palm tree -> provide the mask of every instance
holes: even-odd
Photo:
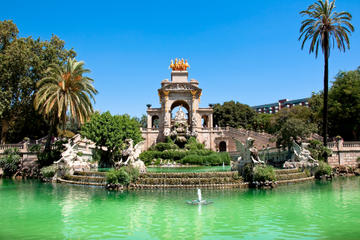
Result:
[[[328,61],[330,53],[330,49],[335,47],[335,44],[339,50],[345,52],[346,48],[350,48],[348,33],[350,36],[354,29],[354,28],[350,22],[352,18],[351,14],[347,12],[341,12],[339,13],[335,12],[335,0],[329,2],[329,0],[319,0],[308,7],[306,11],[301,11],[300,14],[308,19],[303,20],[300,30],[300,35],[299,40],[303,39],[301,49],[304,49],[305,42],[310,41],[309,53],[315,52],[315,56],[317,58],[319,46],[320,46],[324,55],[324,94],[323,125],[323,140],[324,146],[327,146],[328,104]]]
[[[91,71],[83,68],[85,62],[78,62],[74,59],[69,58],[66,64],[62,66],[51,64],[47,70],[46,77],[42,78],[37,84],[38,91],[36,92],[34,104],[35,108],[49,120],[51,128],[46,146],[48,149],[50,146],[50,140],[56,128],[59,123],[64,128],[68,115],[74,120],[79,123],[83,123],[88,120],[93,111],[91,100],[95,101],[94,95],[98,92],[93,85],[93,79],[82,75]]]

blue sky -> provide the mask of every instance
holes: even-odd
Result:
[[[155,107],[159,106],[157,91],[162,80],[170,77],[169,63],[172,58],[179,57],[187,59],[190,63],[189,78],[196,78],[203,91],[201,105],[205,107],[210,103],[221,103],[225,101],[234,100],[250,105],[256,105],[274,102],[283,98],[293,99],[306,97],[322,89],[323,79],[323,58],[321,54],[317,59],[308,53],[308,44],[302,52],[298,38],[301,19],[299,12],[311,4],[313,0],[197,1],[20,1],[12,0],[1,3],[0,14],[2,20],[11,19],[17,24],[21,36],[31,36],[45,40],[55,34],[65,41],[67,48],[74,48],[78,55],[76,59],[85,61],[87,67],[93,72],[89,75],[95,80],[95,86],[99,92],[96,98],[95,109],[102,111],[110,110],[113,115],[127,113],[134,116],[141,116],[146,110],[146,104],[150,103]],[[358,0],[336,0],[337,11],[349,11],[353,16],[353,23],[355,30],[351,37],[351,49],[344,54],[335,49],[331,51],[329,76],[331,81],[339,70],[352,70],[360,66],[360,4]]]

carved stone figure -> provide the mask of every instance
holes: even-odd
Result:
[[[78,155],[78,151],[76,150],[77,144],[73,144],[72,146],[70,142],[63,145],[66,149],[61,155],[61,159],[55,162],[53,162],[59,166],[57,167],[69,169],[69,173],[72,174],[76,171],[88,171],[92,168],[90,167],[95,167],[88,161],[87,161]]]
[[[318,166],[318,161],[312,158],[311,155],[310,151],[305,148],[309,145],[307,143],[303,143],[302,144],[301,139],[297,139],[297,141],[293,140],[292,150],[292,154],[291,159],[283,164],[283,168],[313,168],[317,166]]]
[[[246,141],[245,147],[243,144],[240,144],[241,148],[240,151],[240,155],[237,160],[237,161],[231,163],[231,166],[232,170],[237,170],[242,173],[242,170],[246,164],[250,164],[254,167],[256,165],[260,164],[264,164],[264,161],[261,160],[259,156],[258,151],[254,145],[254,141],[255,141],[253,138],[249,137]]]
[[[124,163],[121,159],[121,161],[116,163],[115,166],[116,168],[126,165],[134,166],[133,167],[138,169],[140,173],[142,173],[146,172],[146,168],[144,162],[139,159],[139,156],[143,148],[145,142],[143,141],[142,141],[135,145],[135,148],[133,145],[133,140],[131,139],[127,139],[126,141],[128,144],[128,148],[122,152],[123,156],[128,156],[127,160]]]

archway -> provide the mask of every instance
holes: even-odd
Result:
[[[152,116],[151,123],[151,127],[155,129],[158,129],[159,127],[159,117],[157,115],[153,115],[155,116]]]
[[[171,121],[173,121],[175,117],[177,112],[181,109],[185,114],[185,118],[187,119],[188,124],[190,124],[189,118],[190,108],[188,104],[188,103],[183,100],[178,100],[174,102],[173,102],[170,109],[171,117]]]
[[[201,122],[202,128],[208,128],[209,127],[208,124],[208,116],[207,115],[203,115],[201,119]]]
[[[225,141],[221,141],[219,144],[219,151],[222,152],[226,152],[227,150],[226,142]]]

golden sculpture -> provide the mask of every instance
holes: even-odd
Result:
[[[188,67],[189,69],[190,67],[190,66],[187,61],[187,60],[184,61],[183,57],[181,60],[176,58],[175,59],[175,63],[172,59],[171,62],[171,63],[169,67],[170,69],[171,67],[172,71],[186,71]]]

